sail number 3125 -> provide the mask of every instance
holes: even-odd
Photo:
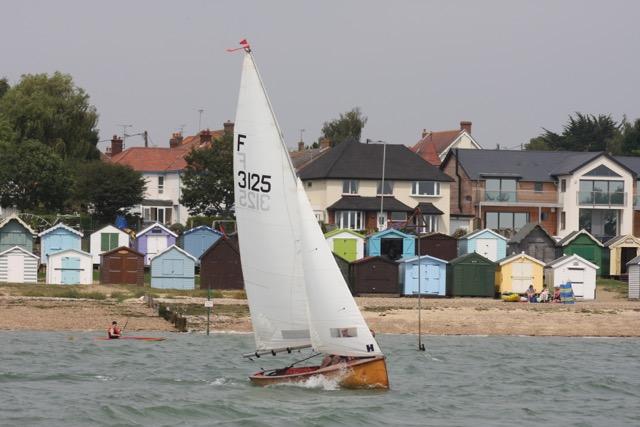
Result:
[[[251,173],[244,171],[238,171],[238,184],[239,188],[265,193],[269,193],[271,190],[271,175],[262,175],[255,173]]]

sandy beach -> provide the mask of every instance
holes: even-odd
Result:
[[[498,300],[476,298],[422,299],[422,332],[428,335],[506,335],[640,337],[640,301],[628,301],[618,293],[599,288],[597,300],[580,302],[573,305],[553,304],[508,303]],[[139,298],[131,298],[120,301],[110,298],[100,300],[92,299],[20,296],[5,288],[0,298],[0,330],[75,331],[104,331],[114,318],[123,323],[128,319],[127,331],[175,331],[173,325],[161,318]],[[379,333],[412,334],[418,331],[417,298],[357,297],[357,302],[370,327]],[[246,299],[214,298],[214,307],[211,318],[211,330],[221,332],[251,332],[251,323]],[[168,304],[187,317],[189,330],[200,331],[206,328],[206,313],[203,308],[204,297],[174,296],[170,298],[157,298],[156,302]],[[91,286],[92,293],[105,291],[105,287]]]

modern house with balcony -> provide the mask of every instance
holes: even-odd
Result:
[[[406,224],[409,218],[415,219],[423,232],[449,232],[449,187],[452,179],[436,167],[425,161],[405,146],[396,144],[361,143],[356,141],[346,141],[332,148],[312,162],[299,169],[298,173],[318,219],[338,227],[356,230],[375,231]],[[412,215],[418,207],[422,218]]]
[[[601,152],[562,152],[506,150],[475,150],[460,149],[450,151],[440,168],[455,180],[451,185],[451,228],[477,229],[484,227],[500,231],[506,235],[511,235],[529,222],[539,223],[553,235],[562,237],[573,231],[585,229],[600,239],[605,240],[617,235],[631,233],[633,229],[633,197],[637,173],[623,161]]]

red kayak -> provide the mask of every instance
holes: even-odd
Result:
[[[122,340],[131,340],[152,341],[162,341],[166,339],[167,338],[161,337],[155,337],[133,336],[121,336],[123,337],[112,339],[113,338],[103,337],[96,337],[95,340],[108,340],[110,341],[115,340],[113,341]]]

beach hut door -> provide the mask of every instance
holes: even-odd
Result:
[[[569,276],[567,281],[570,282],[575,296],[578,297],[584,297],[584,282],[585,268],[581,267],[569,267],[567,271]]]
[[[63,257],[61,263],[61,280],[62,284],[76,284],[80,283],[80,259],[76,257]]]
[[[149,258],[149,260],[157,254],[166,248],[166,237],[162,236],[149,236],[147,242],[147,255]]]
[[[423,265],[423,276],[426,280],[425,287],[423,288],[425,293],[430,294],[438,294],[440,286],[440,270],[438,266],[433,264]]]
[[[334,239],[334,250],[337,254],[343,258],[348,261],[355,261],[357,257],[356,254],[356,239]]]
[[[512,276],[512,291],[519,293],[524,293],[533,282],[532,265],[527,263],[521,263],[517,262],[513,263]]]
[[[9,283],[22,283],[24,280],[24,257],[19,254],[11,254],[7,256],[8,272],[7,279]]]
[[[494,239],[477,239],[476,244],[476,252],[492,261],[497,261],[497,241]]]

